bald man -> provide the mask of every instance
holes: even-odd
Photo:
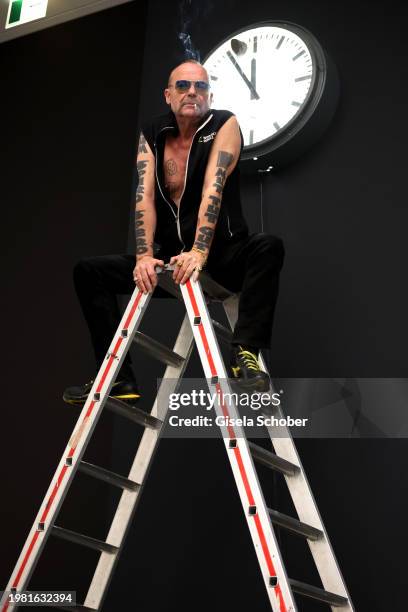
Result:
[[[233,292],[240,292],[238,320],[234,330],[231,352],[231,372],[244,390],[266,391],[269,387],[269,377],[260,370],[258,361],[259,349],[270,346],[273,316],[278,292],[279,273],[283,263],[284,251],[282,241],[278,238],[264,234],[249,235],[241,207],[238,164],[243,144],[242,136],[236,117],[229,111],[211,109],[212,99],[209,76],[201,63],[188,59],[171,72],[164,94],[170,112],[143,126],[139,141],[137,159],[138,184],[135,213],[136,255],[115,255],[84,259],[75,267],[74,280],[78,296],[90,330],[98,368],[102,362],[120,320],[116,294],[132,293],[135,283],[142,292],[152,292],[157,284],[156,267],[169,262],[175,265],[173,276],[175,283],[184,284],[190,277],[195,281],[203,267],[218,282]],[[133,402],[140,396],[128,355],[111,392],[112,396]],[[64,393],[64,400],[70,403],[85,402],[93,381],[82,386],[69,388]]]

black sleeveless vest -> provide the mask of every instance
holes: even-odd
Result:
[[[170,133],[177,135],[178,128],[175,116],[172,112],[157,118],[150,124],[143,127],[142,131],[155,157],[155,199],[157,219],[155,242],[161,246],[161,250],[168,255],[174,255],[183,250],[190,250],[194,242],[204,179],[210,152],[217,132],[232,115],[230,111],[210,109],[203,118],[193,138],[186,166],[185,188],[181,198],[179,207],[174,203],[164,186],[163,160],[166,135]],[[225,183],[219,216],[210,252],[211,259],[218,253],[222,255],[222,244],[248,235],[248,228],[242,213],[239,180],[239,168],[237,164]]]

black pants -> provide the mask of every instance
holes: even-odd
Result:
[[[210,256],[206,270],[216,281],[232,292],[241,292],[238,318],[232,342],[261,348],[270,346],[273,318],[278,293],[279,273],[283,263],[284,253],[283,242],[278,238],[264,234],[256,234],[227,245],[220,256]],[[90,331],[98,369],[103,361],[120,321],[120,314],[117,299],[117,294],[131,294],[135,287],[132,273],[135,266],[135,255],[109,255],[83,259],[74,268],[74,283],[81,306]],[[121,369],[120,378],[129,380],[133,379],[130,357],[127,355]],[[157,253],[158,258],[166,258],[163,254]]]

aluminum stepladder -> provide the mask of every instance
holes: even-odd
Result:
[[[26,589],[47,539],[51,535],[100,551],[100,557],[83,606],[58,606],[59,610],[82,611],[100,610],[121,551],[156,448],[165,417],[161,409],[159,420],[157,396],[150,414],[109,397],[110,390],[128,349],[133,341],[168,365],[161,384],[166,382],[165,393],[174,393],[183,374],[195,342],[197,346],[209,390],[217,394],[219,401],[214,407],[218,416],[238,418],[236,407],[222,397],[231,390],[214,330],[225,340],[231,338],[231,332],[210,318],[201,284],[210,297],[221,299],[232,328],[237,318],[237,296],[232,296],[208,277],[202,275],[199,282],[188,282],[178,289],[170,277],[171,268],[166,265],[166,271],[159,275],[159,284],[170,293],[183,299],[187,312],[172,350],[139,332],[138,328],[151,296],[135,290],[130,300],[69,441],[15,567],[0,604],[0,612],[15,610],[17,606],[6,601],[8,591],[17,593]],[[243,428],[229,425],[223,429],[223,439],[273,612],[293,612],[298,610],[294,597],[294,592],[325,602],[333,611],[350,612],[354,609],[305,475],[290,432],[284,428],[267,427],[275,453],[247,441]],[[123,489],[106,541],[102,541],[55,526],[55,521],[68,489],[77,470]],[[83,461],[82,457],[101,413],[105,407],[142,425],[145,429],[128,477],[122,476]],[[324,588],[313,586],[288,578],[274,532],[274,523],[306,538]],[[254,465],[254,460],[284,475],[299,519],[289,517],[267,507]],[[280,407],[276,407],[276,417],[284,417]]]

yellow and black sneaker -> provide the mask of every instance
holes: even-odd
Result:
[[[137,385],[134,381],[118,381],[113,384],[110,393],[110,397],[131,403],[135,402],[140,398],[140,394]],[[81,404],[85,403],[92,388],[94,381],[92,380],[81,386],[75,386],[65,389],[63,395],[63,399],[66,403],[73,404]]]
[[[240,345],[232,345],[231,360],[230,365],[233,377],[240,388],[244,390],[265,392],[269,390],[270,382],[268,374],[261,370],[258,361],[258,350],[251,347]]]

